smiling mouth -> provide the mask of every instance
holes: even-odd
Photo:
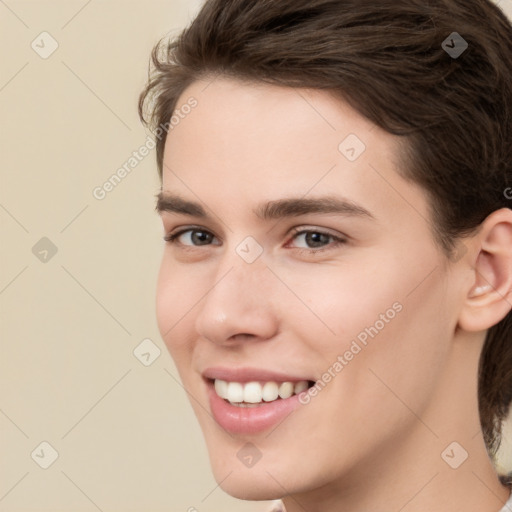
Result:
[[[297,395],[313,386],[314,381],[303,380],[295,382],[288,381],[282,382],[269,381],[265,382],[261,381],[254,381],[242,383],[238,382],[232,382],[219,379],[209,379],[213,384],[216,394],[230,404],[237,407],[258,407],[265,403],[269,403],[288,398],[294,395]]]

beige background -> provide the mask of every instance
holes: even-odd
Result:
[[[153,210],[158,184],[153,151],[101,201],[93,197],[92,190],[105,182],[146,140],[147,134],[138,121],[135,102],[145,81],[149,51],[160,36],[177,33],[198,8],[200,2],[183,0],[151,1],[80,0],[38,1],[0,0],[0,108],[2,123],[2,148],[0,204],[2,243],[0,274],[1,367],[0,408],[0,511],[192,511],[261,511],[269,505],[237,501],[222,492],[211,476],[205,446],[186,396],[175,378],[177,372],[158,334],[154,310],[155,283],[162,244],[160,223]],[[145,338],[153,341],[150,355],[160,348],[161,355],[147,367],[132,353]],[[51,462],[51,449],[39,443],[46,441],[59,453],[55,462],[45,470],[39,465]],[[59,46],[46,60],[38,56],[51,49],[52,40],[42,32],[47,31]],[[501,0],[500,5],[512,15],[512,0]],[[47,241],[38,242],[46,236],[58,251],[53,255]],[[502,460],[512,460],[511,450]],[[512,446],[512,427],[508,435]]]

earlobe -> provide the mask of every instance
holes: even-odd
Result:
[[[464,330],[473,332],[486,330],[500,322],[512,309],[511,295],[512,291],[512,210],[505,208],[494,212],[486,218],[474,240],[478,251],[472,271],[471,286],[467,292],[462,309],[459,316],[459,327]]]

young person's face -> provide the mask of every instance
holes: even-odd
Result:
[[[164,154],[163,191],[198,206],[186,214],[182,204],[173,203],[179,211],[161,211],[166,235],[190,229],[165,246],[158,283],[157,312],[159,328],[173,358],[204,433],[216,479],[229,494],[247,499],[269,499],[321,487],[342,477],[359,474],[360,480],[382,461],[398,460],[419,443],[423,443],[426,458],[434,449],[436,458],[450,440],[436,438],[428,428],[438,426],[434,404],[442,395],[456,322],[457,282],[432,237],[426,193],[397,174],[398,141],[325,92],[246,84],[224,78],[192,84],[179,99],[178,108],[193,96],[198,104],[169,131]],[[304,393],[253,407],[232,406],[214,393],[213,377],[228,381],[292,381],[318,381],[316,396]],[[281,201],[297,201],[296,209],[282,208]],[[324,211],[312,200],[339,208]]]

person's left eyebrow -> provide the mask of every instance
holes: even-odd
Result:
[[[315,198],[288,198],[270,201],[260,205],[254,210],[255,215],[263,220],[275,220],[287,217],[295,217],[310,214],[337,214],[347,216],[364,217],[375,219],[374,215],[364,207],[352,201],[336,196],[324,196]],[[157,197],[156,209],[158,213],[167,212],[187,215],[202,218],[209,218],[208,214],[201,204],[187,200],[175,194],[160,192]]]
[[[255,212],[258,217],[264,220],[275,220],[287,217],[292,217],[310,214],[335,214],[347,216],[362,217],[366,217],[370,219],[375,219],[374,215],[364,207],[352,201],[336,196],[324,196],[315,198],[290,198],[271,201],[256,208]]]

